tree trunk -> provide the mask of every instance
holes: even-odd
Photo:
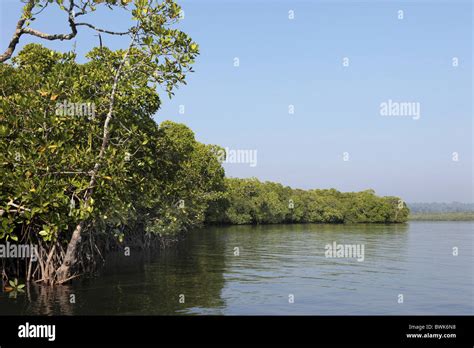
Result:
[[[62,265],[57,269],[56,274],[56,282],[60,284],[65,282],[68,280],[70,272],[70,268],[75,264],[76,260],[76,253],[77,247],[80,242],[81,238],[81,233],[83,226],[83,221],[81,221],[76,227],[68,244],[67,250]]]
[[[97,180],[97,176],[101,167],[101,164],[107,150],[110,137],[110,123],[112,119],[114,110],[115,99],[118,83],[120,79],[123,67],[136,38],[136,33],[132,36],[132,40],[115,74],[110,97],[109,109],[104,123],[102,143],[97,160],[92,171],[90,182],[85,192],[84,196],[85,208],[89,206],[89,200],[93,194],[95,185]],[[56,270],[55,279],[56,283],[61,284],[71,279],[71,269],[77,261],[76,255],[78,246],[81,240],[81,233],[83,229],[85,221],[80,221],[77,225],[68,244],[67,250],[63,261],[60,267]]]

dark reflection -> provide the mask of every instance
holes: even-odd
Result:
[[[193,313],[196,309],[201,313],[203,309],[214,310],[210,313],[218,313],[223,304],[220,293],[224,284],[223,274],[225,251],[224,241],[202,231],[197,231],[188,236],[188,238],[165,250],[153,253],[132,250],[129,256],[119,253],[108,255],[104,269],[94,278],[74,282],[71,286],[52,287],[40,286],[29,286],[24,294],[19,294],[15,300],[4,294],[0,295],[0,314],[15,315],[21,314],[48,315],[58,314],[67,315],[89,314],[93,315],[106,314],[130,314],[134,315],[151,314],[160,315]],[[70,303],[74,294],[75,303]]]
[[[70,315],[74,314],[74,309],[73,298],[70,297],[74,292],[70,286],[53,287],[34,284],[27,284],[21,293],[14,291],[7,293],[0,294],[0,315],[36,314],[43,315],[52,315],[59,314]]]

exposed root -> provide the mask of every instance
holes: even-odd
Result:
[[[39,235],[35,238],[36,234],[26,230],[20,242],[32,245],[36,248],[36,259],[28,258],[24,260],[12,259],[0,259],[1,278],[6,285],[9,279],[17,278],[23,280],[28,284],[61,285],[85,275],[94,275],[105,260],[105,255],[110,252],[120,250],[126,247],[142,250],[163,248],[179,239],[180,235],[164,238],[159,235],[149,234],[140,229],[134,229],[125,233],[126,239],[120,243],[112,233],[93,233],[93,226],[86,226],[87,233],[83,233],[74,255],[75,261],[68,271],[68,275],[58,277],[58,271],[64,263],[67,254],[65,240],[60,240],[49,242],[44,242]]]

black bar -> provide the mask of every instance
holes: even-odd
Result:
[[[277,344],[294,345],[309,344],[313,346],[321,344],[330,345],[378,344],[428,346],[440,345],[474,347],[474,316],[271,316],[148,316],[77,316],[73,317],[63,316],[40,317],[36,316],[0,316],[0,347],[5,348],[21,345],[82,345],[87,344],[110,345],[125,345],[134,346],[146,344],[157,346],[174,344],[201,345],[217,344],[221,345],[236,344]],[[37,325],[55,325],[55,340],[51,342],[46,338],[19,338],[19,326],[27,323]],[[406,334],[455,334],[456,337],[435,338],[431,337],[417,338],[408,338]],[[435,325],[447,325],[442,328]]]

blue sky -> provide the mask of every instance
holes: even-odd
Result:
[[[198,140],[234,149],[257,149],[257,167],[246,164],[225,164],[227,176],[255,177],[301,188],[334,188],[344,191],[358,191],[373,187],[379,195],[399,195],[407,201],[473,201],[472,86],[472,2],[468,0],[436,1],[346,1],[181,0],[185,17],[180,25],[200,46],[201,52],[187,86],[182,86],[171,101],[163,94],[163,106],[156,116],[158,122],[168,119],[186,124],[194,130]],[[22,6],[17,0],[1,1],[0,46],[4,51]],[[380,104],[389,100],[419,103],[421,112],[418,120],[406,116],[390,117],[380,115]],[[128,23],[126,15],[106,10],[92,15],[91,22],[117,30],[125,28]],[[50,32],[66,31],[64,14],[51,10],[38,19],[35,28]],[[75,43],[80,57],[98,42],[92,31],[82,28]],[[127,39],[104,37],[104,43],[111,48],[126,47]],[[72,49],[74,42],[41,42],[49,47],[60,50]],[[30,37],[23,37],[21,44],[40,41]],[[459,66],[453,68],[452,57],[458,57]],[[295,114],[288,114],[288,105],[294,105]],[[234,57],[239,57],[240,67],[234,67]],[[343,67],[343,57],[349,58],[349,66]],[[185,106],[185,114],[178,113],[180,104]],[[290,9],[294,11],[294,20],[288,18]],[[343,161],[343,152],[348,152],[349,160]],[[399,10],[403,10],[404,19],[398,19]],[[453,152],[458,152],[458,161],[453,161]]]

